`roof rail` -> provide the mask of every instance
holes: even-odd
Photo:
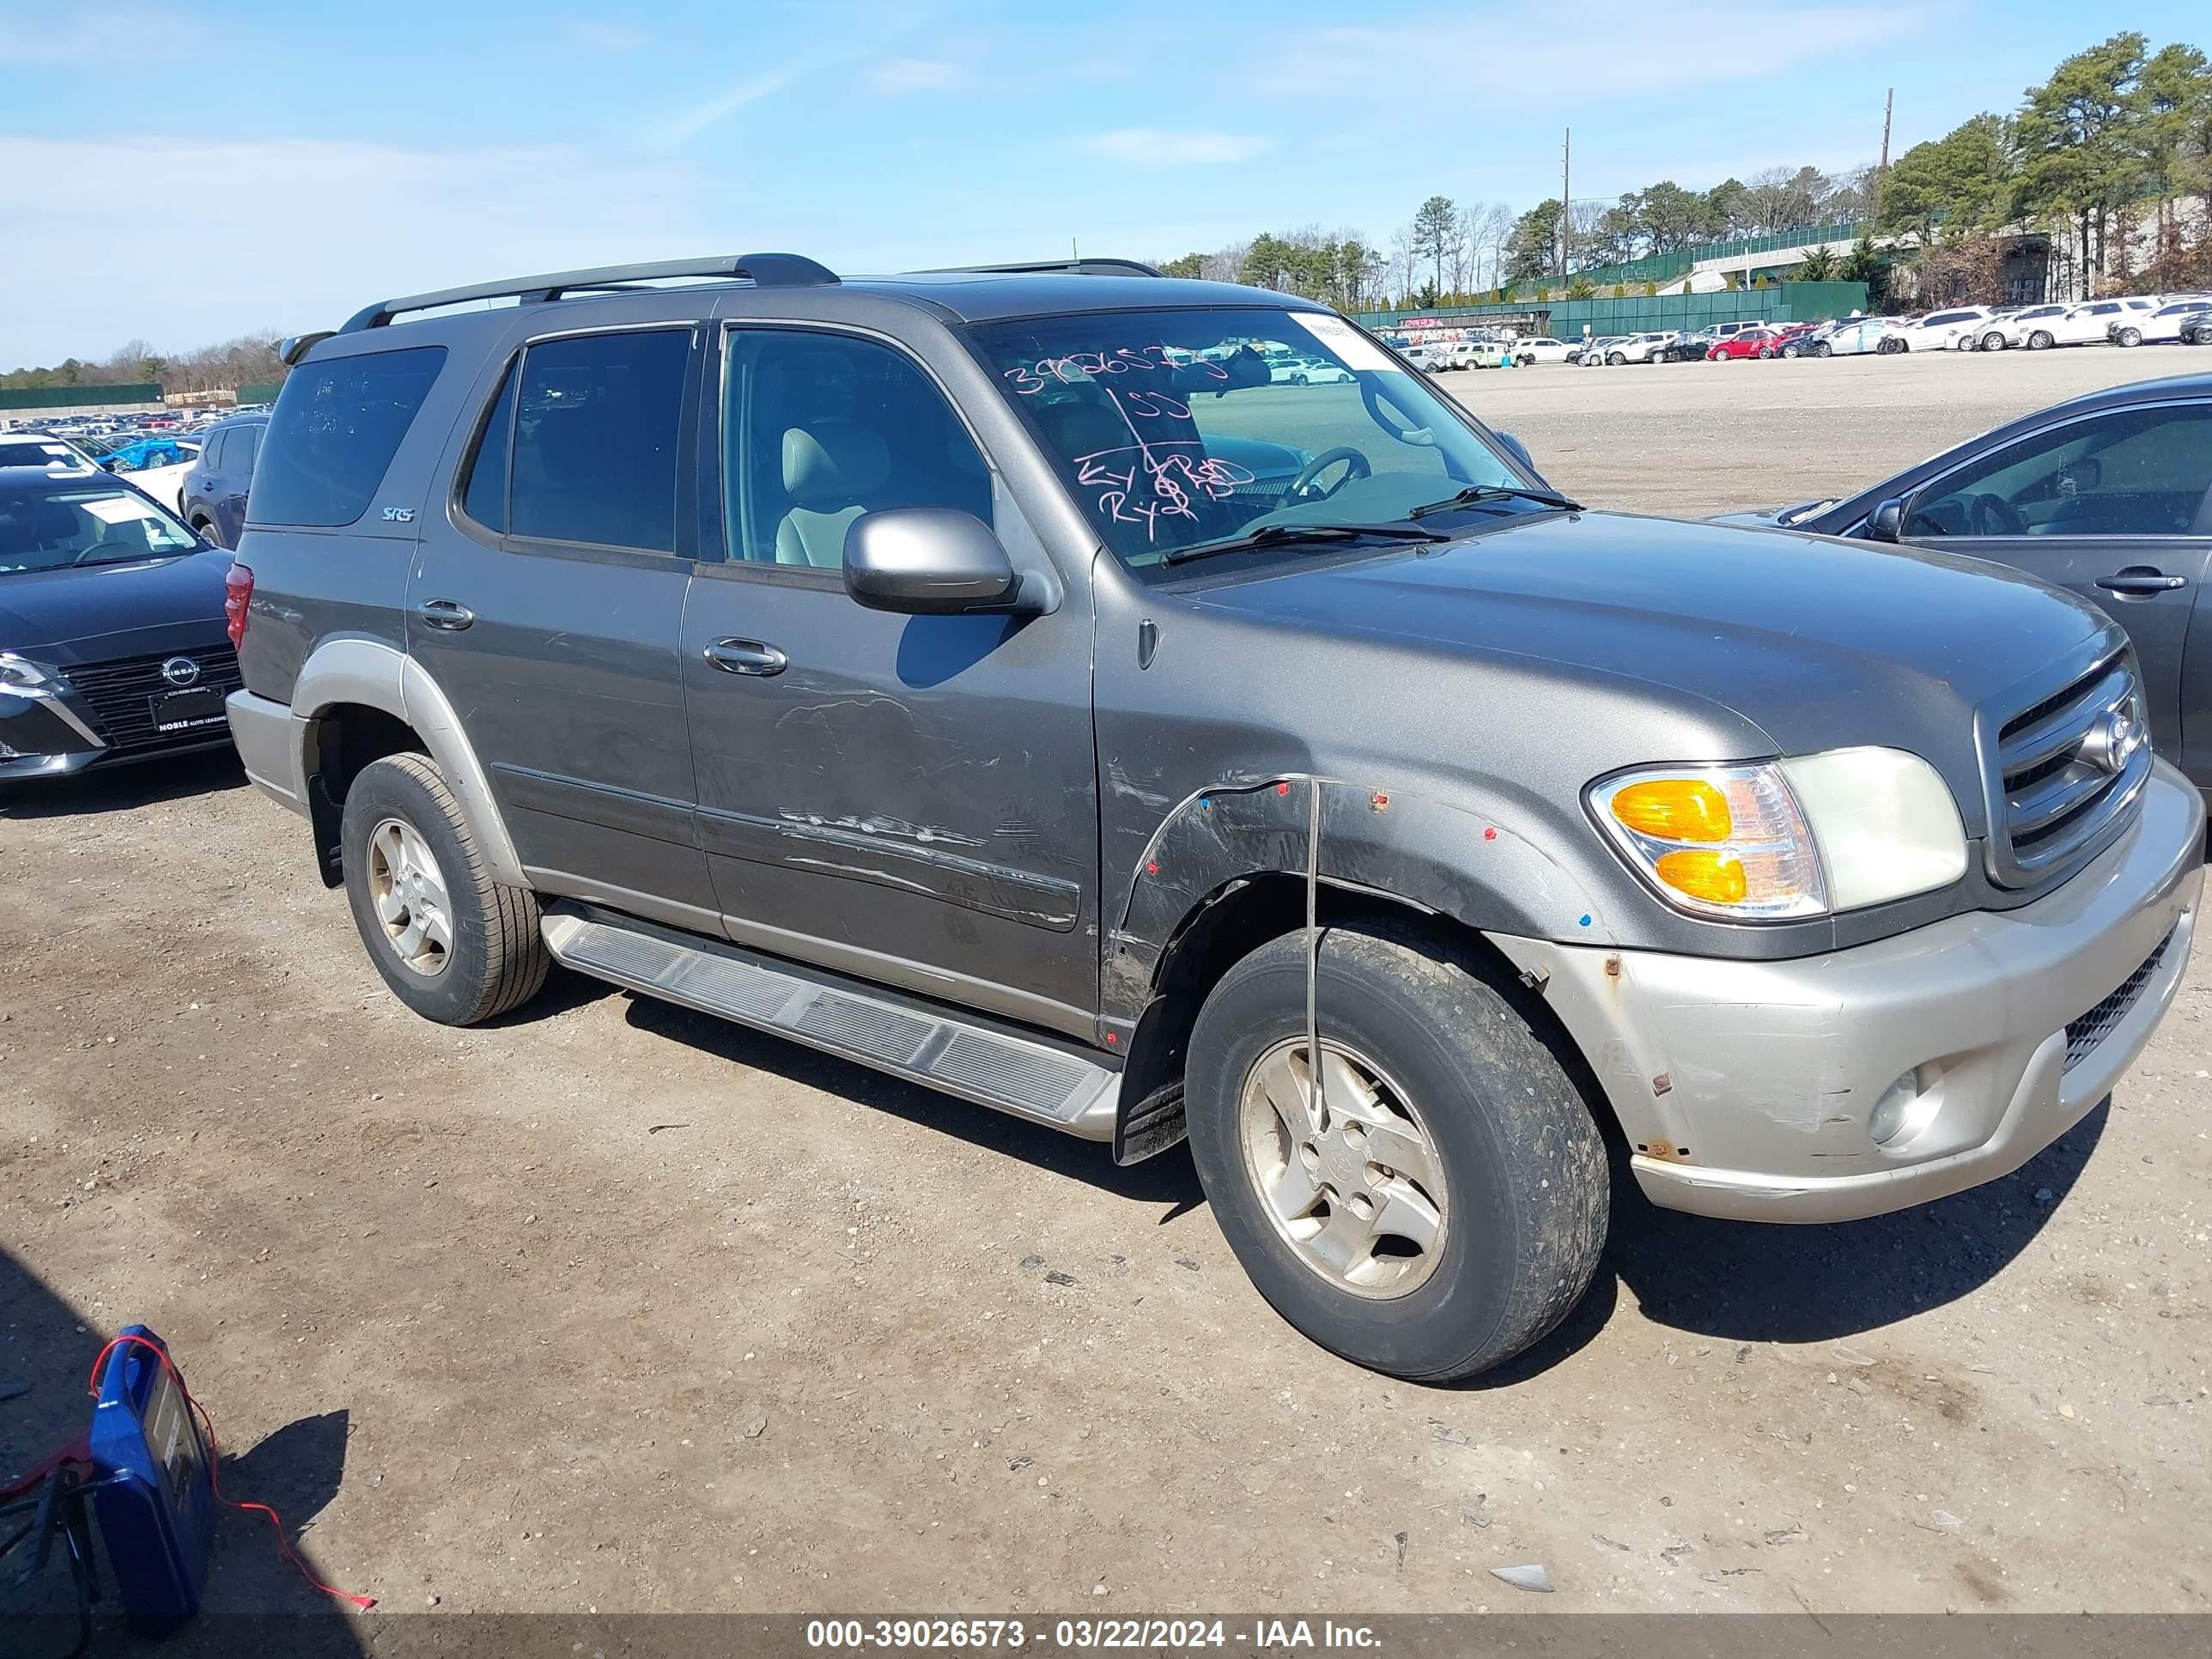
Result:
[[[1155,266],[1139,261],[1112,258],[1074,258],[967,265],[930,269],[909,274],[1039,274],[1048,273],[1162,276],[1164,273]]]
[[[629,284],[677,277],[749,278],[760,287],[836,285],[841,279],[826,267],[801,255],[773,252],[688,258],[576,270],[464,286],[396,298],[372,305],[354,314],[337,332],[352,333],[386,325],[399,314],[480,300],[513,297],[526,304],[553,301],[572,292],[618,289]]]

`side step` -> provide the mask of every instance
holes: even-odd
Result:
[[[1087,1139],[1109,1142],[1115,1135],[1121,1074],[1044,1043],[788,971],[729,945],[684,940],[659,930],[557,907],[543,917],[543,934],[555,959],[580,972],[816,1048]]]

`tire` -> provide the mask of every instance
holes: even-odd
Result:
[[[1235,965],[1207,997],[1189,1041],[1185,1109],[1194,1158],[1223,1232],[1261,1294],[1293,1327],[1328,1351],[1381,1372],[1430,1382],[1469,1376],[1499,1364],[1537,1340],[1573,1308],[1595,1272],[1607,1231],[1610,1176],[1599,1128],[1572,1080],[1505,990],[1385,921],[1324,933],[1317,974],[1325,1075],[1340,1106],[1310,1145],[1328,1153],[1307,1164],[1271,1090],[1253,1094],[1262,1074],[1286,1080],[1296,1102],[1305,1039],[1305,937],[1302,932],[1272,941]],[[1436,1224],[1429,1250],[1379,1228],[1390,1249],[1352,1246],[1349,1273],[1376,1276],[1364,1291],[1293,1239],[1294,1230],[1316,1226],[1318,1239],[1342,1218],[1358,1237],[1359,1206],[1380,1195],[1378,1218],[1424,1216]],[[1382,1101],[1401,1100],[1410,1109],[1391,1114],[1346,1083],[1379,1078]],[[1337,1182],[1361,1182],[1340,1214],[1330,1200]],[[1303,1212],[1285,1221],[1262,1179],[1287,1194],[1283,1207]],[[1374,1155],[1379,1143],[1399,1167],[1395,1176]],[[1400,1127],[1365,1132],[1377,1119]]]
[[[1290,378],[1291,383],[1296,386],[1304,386],[1308,384],[1308,376],[1302,373],[1295,373]]]
[[[2140,330],[2131,327],[2120,329],[2117,336],[2117,343],[2124,348],[2132,348],[2142,344],[2142,337]]]
[[[2055,338],[2049,331],[2039,330],[2031,333],[2026,343],[2027,349],[2033,350],[2051,349],[2055,344]]]
[[[1986,352],[1996,352],[2007,349],[2007,343],[2002,332],[1992,331],[1982,336],[1978,349]]]
[[[1786,360],[1795,360],[1802,355],[1800,347],[1794,343],[1783,347],[1779,355]]]
[[[1880,341],[1875,349],[1878,355],[1899,355],[1908,349],[1904,341],[1892,337]]]
[[[1829,343],[1825,341],[1816,342],[1812,349],[1814,356],[1818,358],[1827,358],[1832,356],[1832,349]]]
[[[1624,353],[1617,352],[1609,353],[1606,360],[1608,365],[1615,367],[1625,366],[1627,361]]]
[[[430,761],[420,754],[399,754],[375,761],[361,771],[346,793],[341,823],[341,847],[346,890],[354,919],[370,957],[396,997],[416,1013],[441,1024],[465,1027],[507,1012],[532,998],[545,981],[550,960],[539,931],[539,906],[533,892],[498,884],[485,872],[457,801]],[[434,884],[446,896],[442,908],[428,899],[427,887],[409,890],[402,865],[392,854],[410,834],[431,860]],[[411,950],[379,909],[380,902],[396,905],[410,928],[435,915],[448,943],[436,948],[437,925],[428,927],[426,942]]]

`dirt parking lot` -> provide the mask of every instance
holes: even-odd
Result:
[[[96,776],[0,805],[0,1468],[82,1423],[83,1374],[106,1331],[142,1319],[167,1336],[233,1452],[232,1495],[276,1501],[323,1575],[397,1610],[2205,1610],[2212,1602],[2212,999],[2202,969],[2111,1103],[2013,1177],[1927,1209],[1847,1227],[1785,1230],[1682,1219],[1621,1194],[1599,1283],[1565,1328],[1506,1374],[1462,1390],[1422,1389],[1346,1367],[1275,1318],[1229,1256],[1182,1152],[1127,1171],[1083,1146],[773,1040],[574,979],[498,1027],[458,1033],[414,1019],[386,994],[294,820],[218,762]],[[1591,505],[1692,515],[1841,491],[2015,414],[2094,386],[2196,366],[2176,349],[1459,374],[1452,388]],[[246,1521],[232,1521],[216,1559],[215,1607],[311,1604]],[[1487,1571],[1538,1561],[1559,1588],[1540,1603]]]

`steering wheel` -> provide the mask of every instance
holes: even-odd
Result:
[[[1316,501],[1328,499],[1352,480],[1372,476],[1372,466],[1363,452],[1350,447],[1338,447],[1326,450],[1307,463],[1289,487],[1285,498],[1291,502]],[[1314,481],[1322,471],[1338,463],[1345,463],[1345,475],[1327,489],[1313,490]]]
[[[1973,534],[1985,536],[2025,536],[2030,532],[2025,518],[2012,503],[2002,497],[1990,493],[1977,493],[1970,499],[1969,520]]]

